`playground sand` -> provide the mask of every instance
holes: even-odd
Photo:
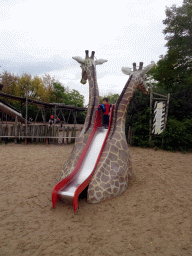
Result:
[[[64,145],[60,146],[54,145],[21,145],[9,144],[0,146],[0,215],[1,219],[0,226],[0,255],[10,256],[15,255],[31,255],[36,256],[45,255],[74,256],[79,255],[86,256],[115,255],[134,255],[169,255],[173,256],[192,255],[192,154],[173,153],[159,150],[145,149],[130,147],[133,164],[134,175],[130,181],[128,189],[121,195],[114,199],[97,204],[88,204],[85,199],[80,199],[80,210],[74,215],[72,206],[58,202],[56,209],[52,209],[51,200],[51,193],[64,162],[70,154],[73,145]]]

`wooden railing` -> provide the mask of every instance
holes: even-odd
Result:
[[[82,126],[78,128],[74,126],[72,127],[67,126],[67,125],[62,127],[57,125],[30,125],[32,124],[26,126],[26,125],[18,123],[13,123],[15,124],[0,124],[0,141],[5,141],[5,142],[14,140],[15,144],[16,143],[21,140],[25,140],[25,143],[30,142],[28,141],[35,142],[40,142],[65,144],[74,143],[77,136],[80,132],[82,130]]]

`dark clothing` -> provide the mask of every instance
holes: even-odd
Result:
[[[112,105],[107,103],[106,105],[102,104],[99,105],[97,109],[99,110],[103,110],[102,111],[104,115],[103,116],[103,122],[105,127],[107,127],[109,124],[109,116],[110,110]]]
[[[100,104],[97,108],[98,110],[102,110],[103,114],[105,111],[105,105],[104,104]]]
[[[103,110],[101,111],[105,114],[103,115],[109,115],[110,111],[112,105],[107,103],[106,105],[102,104],[101,104],[96,108],[99,110]]]
[[[109,125],[109,115],[104,115],[103,118],[104,125],[107,126]]]

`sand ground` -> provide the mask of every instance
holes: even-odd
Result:
[[[97,204],[88,204],[85,198],[80,200],[80,210],[74,215],[72,206],[59,202],[56,208],[52,210],[51,197],[52,190],[59,174],[72,149],[73,145],[22,145],[8,144],[0,146],[0,255],[12,256],[26,255],[41,256],[58,255],[65,256],[84,255],[82,256],[125,255],[141,256],[146,255],[168,255],[173,256],[192,255],[192,154],[173,153],[159,150],[145,149],[130,147],[133,164],[134,175],[130,181],[128,189],[121,195],[114,199]]]

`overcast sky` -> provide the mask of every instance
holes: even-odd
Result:
[[[165,8],[174,5],[181,6],[183,1],[179,0],[118,0],[114,1],[110,0],[99,0],[95,1],[87,0],[22,0],[0,0],[0,72],[7,70],[11,72],[20,74],[26,72],[33,75],[37,74],[40,75],[48,73],[70,88],[79,90],[85,97],[85,105],[88,101],[88,84],[84,85],[80,84],[81,74],[81,70],[78,63],[71,56],[85,56],[84,50],[96,51],[95,55],[97,59],[101,58],[109,60],[101,66],[97,66],[97,73],[100,95],[106,94],[110,92],[120,94],[128,78],[121,71],[121,66],[127,66],[132,67],[132,63],[143,61],[145,66],[152,61],[158,62],[160,54],[165,54],[167,50],[165,44],[164,36],[162,32],[164,28],[162,21],[165,17]]]

